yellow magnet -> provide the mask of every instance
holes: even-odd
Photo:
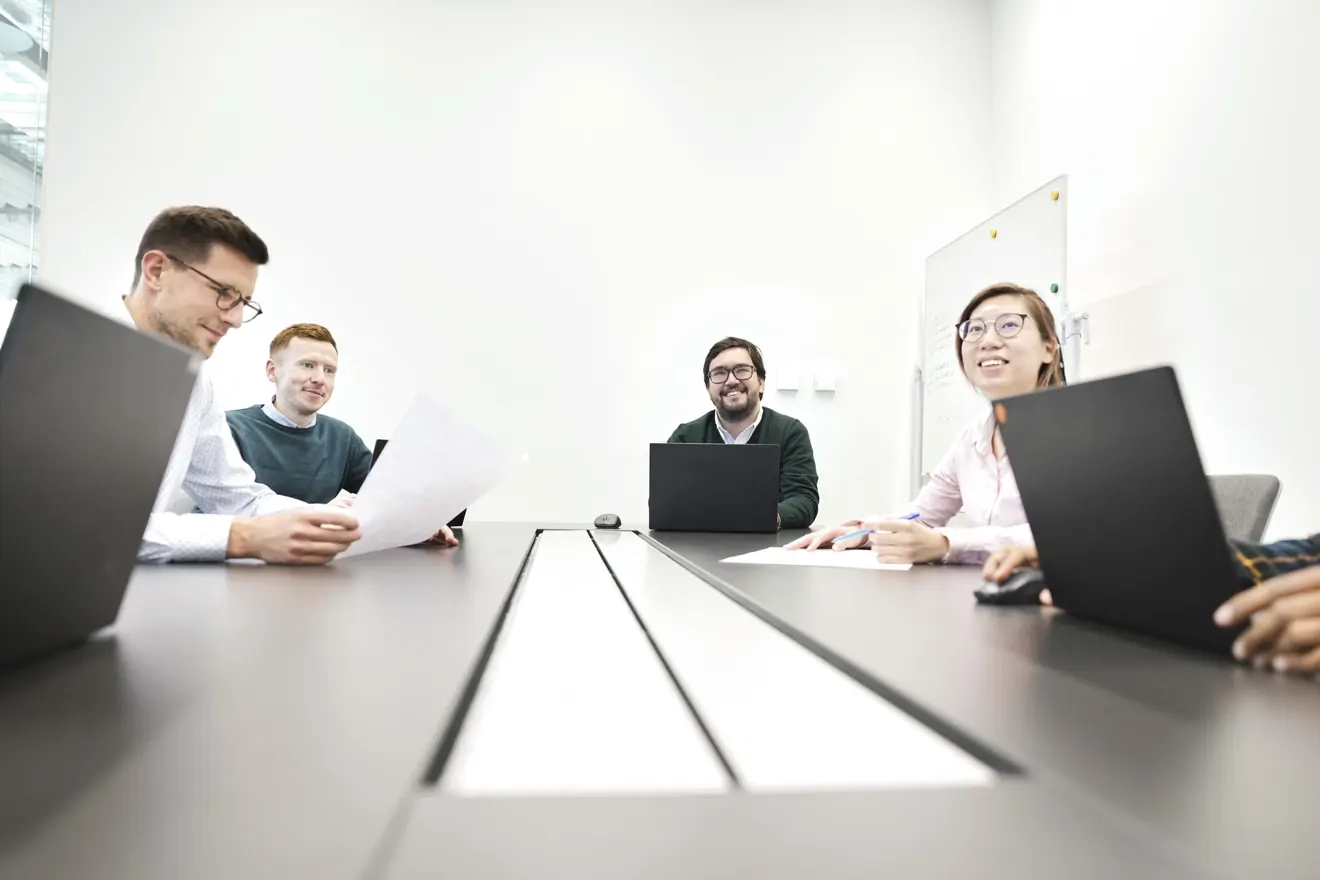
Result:
[[[1059,190],[1051,190],[1051,199],[1057,201],[1059,197]]]
[[[990,233],[990,237],[993,238],[997,238],[997,230],[991,228]]]

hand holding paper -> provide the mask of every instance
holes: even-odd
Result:
[[[509,458],[487,436],[452,416],[426,395],[420,393],[406,412],[387,448],[383,451],[351,505],[360,523],[361,539],[342,554],[342,558],[419,543],[438,537],[443,538],[444,529],[438,534],[436,525],[446,523],[496,485],[505,471]]]

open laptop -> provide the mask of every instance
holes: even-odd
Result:
[[[460,529],[463,525],[467,511],[465,508],[446,524],[451,530]],[[373,452],[373,467],[388,443],[388,439],[380,438],[375,441]]]
[[[771,444],[725,444],[653,443],[650,448],[649,527],[654,530],[713,532],[776,532],[779,476],[779,446]]]
[[[0,667],[8,667],[78,643],[115,621],[137,558],[138,550],[195,382],[200,357],[182,347],[148,335],[32,285],[22,286],[0,353],[0,573]]]
[[[1224,532],[1173,369],[1165,367],[1040,391],[996,402],[995,412],[1040,556],[1041,567],[1055,604],[1070,614],[1189,646],[1224,653],[1240,630],[1223,630],[1211,621],[1216,608],[1240,589]]]

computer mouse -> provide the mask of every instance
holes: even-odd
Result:
[[[619,528],[621,524],[621,520],[618,515],[610,513],[599,515],[594,521],[595,528],[610,529],[615,529]]]
[[[974,592],[978,602],[997,605],[1039,605],[1039,597],[1046,585],[1043,572],[1039,569],[1022,567],[1014,570],[1002,585],[989,579]]]

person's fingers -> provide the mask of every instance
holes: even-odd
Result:
[[[1253,617],[1250,626],[1234,643],[1232,647],[1233,656],[1239,660],[1246,660],[1264,651],[1271,649],[1286,624],[1286,619],[1266,609]]]
[[[1320,617],[1320,591],[1312,592],[1295,593],[1281,597],[1271,604],[1270,611],[1281,615],[1288,620],[1296,620],[1304,618]]]
[[[834,550],[839,551],[854,549],[865,545],[869,537],[868,535],[860,535],[844,540],[834,540],[832,545]]]
[[[998,580],[997,573],[1001,567],[1004,560],[1009,551],[1005,549],[993,551],[983,566],[982,575],[985,580]]]
[[[1039,598],[1040,604],[1044,606],[1053,606],[1052,595],[1047,587],[1041,591]]]
[[[445,546],[456,546],[458,542],[450,530],[447,526],[443,526],[427,539],[427,543]]]
[[[1015,569],[1021,566],[1027,561],[1028,555],[1024,548],[1012,547],[996,551],[991,557],[986,566],[986,578],[1000,583],[1004,582],[1012,573]]]
[[[892,547],[901,547],[908,546],[912,543],[910,535],[887,533],[873,533],[868,536],[868,542],[873,548]]]
[[[1283,596],[1314,590],[1320,590],[1320,566],[1311,566],[1268,579],[1260,584],[1236,594],[1217,609],[1214,616],[1215,622],[1224,627],[1230,627],[1241,623]]]
[[[290,531],[290,537],[296,540],[314,542],[326,542],[347,545],[353,543],[361,537],[360,529],[355,521],[350,528],[333,524],[323,525],[318,525],[307,523],[299,523]]]
[[[359,525],[357,517],[343,508],[321,507],[309,507],[303,513],[303,520],[318,526],[332,525],[348,530],[356,530]]]
[[[304,540],[295,542],[291,548],[292,552],[302,555],[315,555],[332,557],[351,547],[352,541],[342,541],[337,538],[333,541],[319,540]]]
[[[878,562],[886,564],[909,564],[913,561],[911,553],[901,548],[885,548],[883,551],[877,547],[876,554]]]
[[[320,549],[313,549],[309,547],[299,547],[290,550],[290,564],[297,565],[322,565],[335,558],[338,552],[330,552]]]
[[[1320,646],[1320,616],[1311,617],[1295,618],[1285,625],[1275,645],[1275,653],[1284,654],[1304,653]]]
[[[1229,627],[1237,625],[1268,606],[1276,597],[1270,580],[1235,594],[1215,611],[1214,618],[1215,622],[1222,627]]]
[[[816,531],[795,540],[787,545],[787,549],[802,549],[813,550],[817,549],[837,534],[844,533],[834,528]]]
[[[1301,672],[1313,672],[1320,671],[1320,646],[1306,653],[1282,654],[1275,657],[1272,665],[1278,671]]]
[[[320,535],[295,536],[293,545],[301,552],[324,553],[334,555],[344,551],[360,538],[360,534],[355,530],[351,531],[347,530],[336,531],[327,529]]]

